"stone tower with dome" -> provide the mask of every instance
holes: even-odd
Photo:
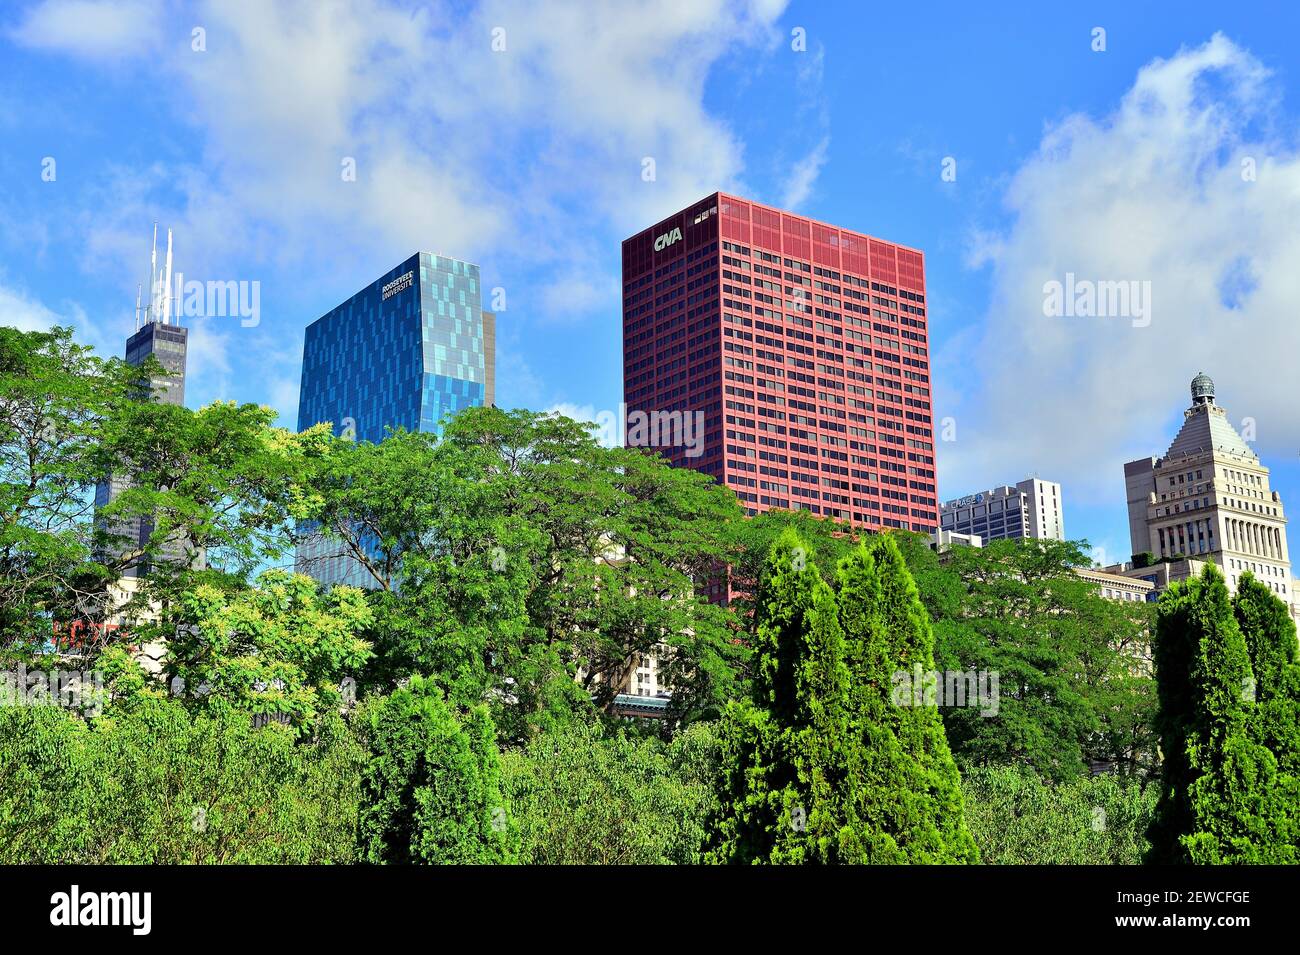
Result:
[[[1132,553],[1150,552],[1167,563],[1187,562],[1185,573],[1170,573],[1173,579],[1191,575],[1202,561],[1217,563],[1233,590],[1242,574],[1249,570],[1298,613],[1286,532],[1286,519],[1280,494],[1270,488],[1268,469],[1229,421],[1226,411],[1216,403],[1215,384],[1203,371],[1191,381],[1191,406],[1184,411],[1184,422],[1164,456],[1125,463],[1125,474]]]

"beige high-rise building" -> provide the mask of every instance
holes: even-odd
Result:
[[[1286,536],[1286,519],[1280,495],[1269,487],[1269,471],[1230,423],[1225,410],[1216,404],[1214,383],[1202,372],[1191,383],[1192,406],[1185,411],[1183,425],[1164,456],[1128,462],[1125,470],[1132,553],[1150,552],[1158,558],[1194,558],[1212,561],[1220,567],[1232,590],[1247,569],[1274,590],[1296,613],[1297,605]]]

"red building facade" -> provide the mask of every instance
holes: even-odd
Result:
[[[702,470],[733,489],[751,515],[773,508],[804,509],[870,528],[891,527],[930,533],[938,524],[923,253],[722,193],[716,193],[623,242],[624,389],[627,444],[654,447],[676,465]],[[687,442],[663,429],[641,428],[647,417],[675,421],[689,417],[702,432],[686,430]]]

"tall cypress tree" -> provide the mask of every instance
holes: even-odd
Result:
[[[978,862],[978,852],[965,823],[960,777],[948,745],[939,711],[930,705],[901,705],[891,697],[894,673],[934,673],[934,634],[913,579],[891,534],[880,534],[839,564],[839,604],[849,650],[854,729],[884,777],[869,788],[884,816],[871,827],[888,835],[906,863]]]
[[[1247,572],[1241,578],[1233,604],[1236,619],[1245,639],[1255,682],[1255,707],[1251,728],[1252,738],[1270,750],[1278,761],[1279,771],[1293,775],[1300,774],[1300,666],[1297,662],[1297,637],[1296,626],[1285,603],[1276,596],[1266,584]]]
[[[1291,796],[1281,784],[1274,755],[1251,738],[1253,677],[1247,643],[1238,624],[1223,577],[1212,564],[1198,578],[1171,586],[1158,603],[1155,660],[1159,710],[1158,725],[1164,757],[1162,793],[1152,826],[1149,862],[1206,864],[1296,861],[1295,839],[1285,800]]]
[[[891,675],[905,643],[907,660],[925,660],[932,667],[932,638],[913,583],[892,540],[854,554],[839,565],[839,596],[824,582],[804,542],[789,530],[773,545],[761,576],[755,614],[753,700],[729,704],[722,725],[722,790],[711,861],[793,863],[880,863],[975,861],[975,847],[964,825],[958,777],[936,711],[901,713],[890,704]]]
[[[773,544],[761,576],[755,616],[753,701],[731,701],[723,715],[721,740],[723,780],[713,862],[836,862],[841,820],[837,794],[843,790],[842,760],[837,750],[845,735],[847,671],[843,661],[843,638],[835,611],[834,594],[822,579],[805,543],[789,529]]]
[[[1289,851],[1278,851],[1277,861],[1300,861],[1300,666],[1295,623],[1287,606],[1266,584],[1248,572],[1241,577],[1233,604],[1234,613],[1245,640],[1254,677],[1254,703],[1249,722],[1250,738],[1271,752],[1277,763],[1278,779],[1270,792],[1287,816],[1277,824],[1279,840],[1289,845]]]

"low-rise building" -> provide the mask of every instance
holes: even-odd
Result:
[[[1152,602],[1157,599],[1158,594],[1155,583],[1148,580],[1113,572],[1111,568],[1102,569],[1090,568],[1076,568],[1076,573],[1082,578],[1098,586],[1100,595],[1107,599],[1119,601]]]

